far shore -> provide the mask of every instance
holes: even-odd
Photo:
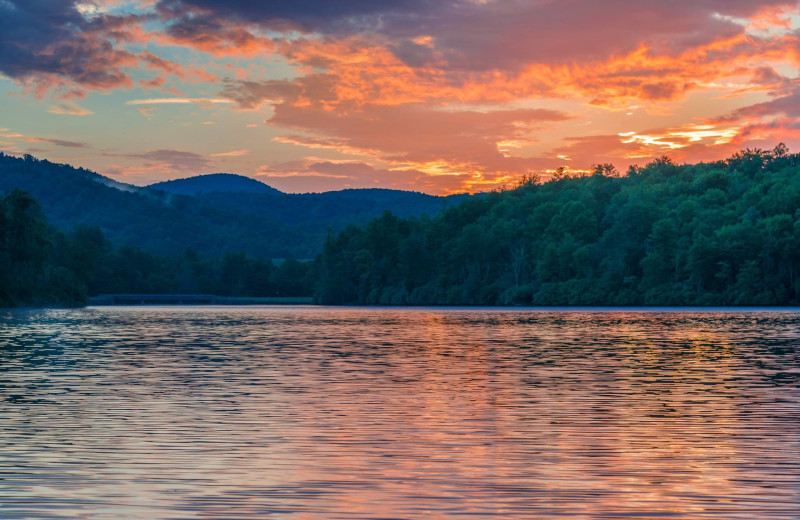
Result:
[[[191,308],[295,306],[302,307],[324,307],[332,309],[363,309],[460,311],[547,312],[619,313],[624,312],[659,313],[710,313],[717,312],[724,313],[747,312],[800,312],[800,307],[796,306],[621,306],[539,306],[501,305],[491,306],[469,305],[329,305],[315,304],[312,298],[299,298],[232,298],[228,300],[243,300],[211,303],[148,302],[142,303],[96,303],[90,302],[83,306],[46,305],[14,307],[0,307],[0,311],[8,312],[13,311],[62,310],[109,307],[131,308],[145,307],[184,307]]]
[[[88,305],[93,306],[122,305],[306,305],[314,303],[314,297],[234,297],[198,294],[102,294],[88,299]]]

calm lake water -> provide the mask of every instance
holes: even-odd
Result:
[[[577,518],[800,519],[800,312],[636,312],[423,309],[143,307],[0,312],[0,518],[171,519],[199,518],[314,519]]]

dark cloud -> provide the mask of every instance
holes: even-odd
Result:
[[[92,89],[107,89],[131,85],[132,81],[122,69],[136,63],[136,56],[118,47],[117,42],[126,38],[128,27],[142,20],[140,16],[98,16],[88,20],[78,10],[76,0],[2,0],[0,7],[0,72],[13,79],[26,82],[32,82],[44,89],[64,87],[73,84]]]
[[[358,0],[343,2],[321,2],[309,0],[257,2],[245,0],[161,0],[157,6],[163,18],[171,23],[167,32],[184,41],[222,35],[236,25],[254,26],[281,31],[297,30],[327,35],[366,34],[383,36],[398,57],[412,66],[424,66],[435,60],[451,69],[469,70],[518,69],[532,62],[553,63],[600,60],[633,51],[642,46],[661,54],[678,55],[686,49],[698,47],[742,33],[744,29],[732,19],[750,17],[764,8],[796,7],[794,0],[656,0],[645,2],[626,0],[587,1],[583,0],[495,0],[491,2],[399,0]],[[418,45],[419,37],[431,37],[430,45]]]
[[[43,92],[55,88],[109,89],[134,86],[125,69],[139,65],[142,60],[153,66],[155,61],[130,52],[122,46],[143,33],[134,29],[148,19],[159,16],[164,23],[162,39],[210,52],[254,55],[265,50],[281,52],[308,65],[325,68],[319,55],[295,56],[292,50],[297,40],[267,37],[255,27],[285,34],[296,30],[324,41],[352,35],[365,36],[390,50],[396,57],[413,68],[437,67],[454,85],[460,80],[453,74],[496,70],[517,72],[535,63],[574,66],[603,61],[645,48],[650,54],[679,56],[682,52],[743,34],[744,28],[732,19],[752,16],[766,8],[797,7],[794,0],[653,0],[645,3],[631,0],[495,0],[487,2],[464,0],[359,0],[321,2],[317,0],[158,0],[154,5],[140,4],[147,14],[82,16],[78,0],[0,0],[0,72],[18,81],[35,83]],[[653,82],[642,89],[645,99],[670,99],[681,93],[686,85]],[[709,49],[706,60],[726,61],[728,50]],[[163,77],[141,83],[150,89],[164,86]]]
[[[389,47],[397,57],[407,64],[413,67],[422,67],[430,65],[436,61],[436,54],[431,46],[420,44],[410,40],[403,40],[398,43],[390,45]]]
[[[274,43],[271,39],[255,33],[255,27],[282,33],[298,32],[309,34],[342,35],[367,33],[376,31],[387,17],[417,15],[448,4],[421,0],[355,0],[343,2],[321,2],[313,0],[274,0],[267,2],[260,2],[244,0],[223,1],[209,0],[160,0],[156,5],[156,11],[165,23],[165,33],[173,42],[217,54],[254,54],[265,49],[271,49]]]
[[[643,94],[643,99],[654,100],[666,100],[674,98],[676,94],[681,88],[673,82],[655,82],[653,83],[648,83],[641,86],[641,90]]]
[[[346,29],[361,31],[390,16],[411,16],[463,2],[450,0],[439,2],[432,2],[428,0],[359,0],[337,1],[302,0],[277,0],[263,1],[241,0],[160,0],[157,5],[158,12],[165,18],[179,21],[186,28],[186,23],[194,20],[201,24],[214,24],[213,20],[226,19],[280,30],[327,31]]]
[[[35,136],[26,136],[22,134],[10,131],[6,129],[0,129],[0,138],[6,138],[15,140],[19,139],[31,143],[47,143],[61,147],[72,148],[90,148],[87,143],[61,139]]]
[[[32,69],[52,71],[56,68],[56,58],[49,56],[44,56],[43,51],[54,42],[67,42],[75,35],[76,28],[84,23],[83,18],[75,8],[72,1],[66,0],[54,1],[40,0],[6,0],[0,3],[0,47],[3,51],[0,55],[0,71],[12,77],[17,77],[25,74]]]
[[[770,117],[782,115],[793,118],[800,118],[800,87],[795,87],[792,93],[769,101],[748,106],[741,108],[726,116],[713,120],[716,122],[736,121],[744,118],[757,118]]]
[[[26,139],[30,142],[44,142],[52,144],[57,146],[71,148],[88,148],[88,144],[85,143],[59,139],[35,137]]]
[[[290,98],[294,99],[304,91],[303,86],[287,81],[276,80],[268,81],[242,81],[226,80],[224,88],[220,94],[225,98],[235,101],[241,108],[248,109],[258,108],[262,104]],[[330,97],[330,89],[329,87],[327,97]]]
[[[188,172],[197,172],[206,170],[211,164],[210,160],[200,154],[185,151],[170,149],[160,149],[131,154],[116,154],[115,156],[146,161],[149,168],[156,168],[160,167],[166,170]]]
[[[431,12],[421,16],[396,16],[385,20],[381,31],[394,40],[411,39],[423,35],[433,36],[433,49],[441,55],[451,67],[465,70],[518,69],[532,62],[547,63],[584,62],[605,59],[631,52],[642,46],[660,54],[678,55],[683,51],[742,33],[744,28],[723,16],[747,17],[768,6],[795,6],[794,0],[734,0],[698,2],[694,0],[661,0],[642,2],[627,0],[586,1],[582,0],[542,1],[514,0],[498,0],[493,2],[452,4],[446,12]]]

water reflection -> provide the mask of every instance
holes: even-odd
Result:
[[[453,518],[465,516],[515,518],[797,518],[800,507],[800,314],[781,312],[726,313],[577,312],[417,309],[237,308],[106,308],[6,313],[0,323],[0,518]]]

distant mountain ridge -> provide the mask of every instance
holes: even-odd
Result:
[[[98,225],[113,244],[137,246],[159,254],[176,254],[190,248],[205,256],[218,257],[231,252],[243,251],[252,256],[275,258],[312,258],[320,252],[327,236],[350,225],[362,225],[387,210],[401,217],[431,216],[470,197],[466,195],[442,197],[407,191],[380,189],[359,189],[320,193],[287,194],[256,180],[233,174],[204,175],[143,187],[127,185],[87,170],[31,157],[19,158],[0,153],[0,192],[17,188],[30,192],[41,204],[49,222],[58,228],[67,229],[77,224]]]
[[[267,194],[280,195],[284,193],[264,183],[246,176],[229,173],[215,173],[154,183],[146,187],[175,194],[186,195],[197,195],[218,192]]]
[[[155,183],[146,186],[145,188],[181,195],[198,196],[217,194],[254,194],[261,195],[266,194],[299,198],[315,198],[326,199],[341,198],[350,200],[373,201],[377,203],[384,202],[400,202],[412,199],[429,201],[445,199],[452,200],[459,200],[469,198],[470,194],[460,194],[443,197],[412,191],[383,188],[348,188],[340,190],[323,192],[289,193],[283,192],[261,181],[243,175],[228,173],[213,173],[194,176]]]

